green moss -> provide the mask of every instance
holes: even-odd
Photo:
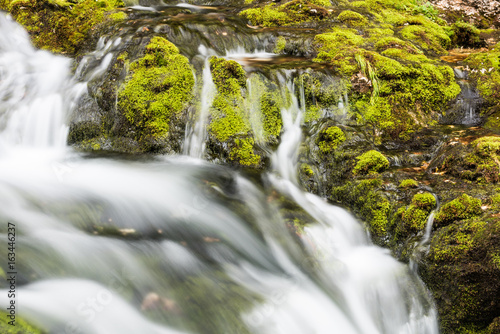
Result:
[[[0,311],[0,332],[3,334],[41,334],[46,332],[41,330],[34,327],[21,318],[16,314],[15,326],[13,326],[8,323],[10,320],[7,313],[3,311]]]
[[[389,167],[389,162],[385,156],[379,152],[375,150],[371,150],[360,155],[362,156],[357,157],[358,163],[357,161],[356,165],[353,170],[353,174],[357,175],[358,174],[369,174],[381,172]]]
[[[432,239],[431,251],[429,255],[433,262],[442,262],[453,261],[458,258],[462,258],[477,245],[478,240],[474,237],[484,231],[487,223],[479,221],[469,220],[459,224],[455,223],[440,229]]]
[[[266,27],[296,25],[304,22],[321,20],[329,15],[329,12],[323,7],[314,4],[305,0],[292,0],[292,1],[279,5],[270,4],[263,7],[256,8],[252,8],[241,11],[239,15],[249,20],[254,25],[258,25]]]
[[[230,158],[234,161],[238,161],[241,165],[248,166],[254,166],[260,164],[260,155],[254,154],[254,150],[253,148],[254,144],[254,140],[251,138],[246,138],[242,139],[236,138],[235,141],[235,146],[232,150],[230,154]]]
[[[443,205],[436,215],[435,218],[435,222],[436,226],[444,226],[449,224],[453,222],[472,218],[481,215],[482,211],[481,206],[481,200],[472,197],[464,193],[462,196],[455,199]]]
[[[239,63],[233,60],[227,60],[213,56],[209,59],[210,67],[213,79],[219,93],[230,95],[241,95],[241,89],[246,86],[246,73]]]
[[[426,26],[414,25],[408,25],[401,30],[401,36],[405,38],[413,41],[425,50],[429,51],[433,51],[439,54],[445,54],[447,49],[450,45],[451,41],[449,37],[442,31],[437,31],[432,28]]]
[[[131,71],[118,95],[118,107],[135,131],[135,139],[140,141],[153,138],[163,138],[168,134],[170,117],[181,112],[186,106],[191,97],[194,84],[194,77],[187,58],[179,54],[177,47],[162,37],[153,37],[147,47],[143,57],[133,62],[130,66]]]
[[[351,181],[342,186],[333,188],[330,199],[334,202],[342,204],[353,210],[356,215],[366,222],[370,232],[375,239],[375,242],[382,243],[386,235],[388,228],[388,221],[391,210],[391,203],[383,196],[379,190],[383,182],[378,179],[367,179],[369,180]]]
[[[381,52],[390,48],[395,49],[401,49],[411,54],[422,54],[422,51],[418,50],[412,43],[405,41],[395,37],[385,37],[381,39],[375,44],[375,46],[376,50],[380,52]]]
[[[402,180],[399,185],[399,188],[407,189],[412,188],[417,188],[418,186],[418,182],[412,179],[404,179],[406,180]]]
[[[429,212],[413,204],[408,207],[403,207],[398,210],[395,215],[397,222],[397,226],[395,232],[396,236],[399,240],[404,239],[421,231],[425,228]]]
[[[472,69],[471,77],[476,84],[478,90],[481,95],[490,105],[495,106],[500,98],[500,42],[488,51],[471,54],[465,61]]]
[[[426,192],[427,193],[421,193],[415,194],[413,198],[412,199],[411,204],[415,206],[428,212],[435,208],[436,204],[436,200],[434,196],[430,193]]]
[[[217,141],[223,143],[229,147],[229,160],[245,166],[256,166],[260,163],[261,157],[254,153],[254,146],[255,142],[252,136],[252,131],[249,118],[245,111],[244,102],[242,91],[246,86],[246,73],[239,63],[233,61],[215,57],[211,57],[209,60],[212,77],[218,92],[213,101],[211,112],[211,121],[209,127],[210,134],[214,136]],[[268,118],[264,117],[263,122],[265,128],[268,135],[275,133],[281,129],[281,123],[274,128],[268,124],[273,121],[273,112],[277,111],[273,109],[272,100],[268,95],[263,95],[261,101],[267,108],[265,108],[268,112]]]
[[[350,11],[351,10],[347,10],[340,13],[337,18],[339,21],[347,24],[353,26],[364,26],[368,24],[368,20],[362,15],[356,12]]]
[[[283,36],[279,36],[276,41],[276,45],[273,52],[277,54],[278,54],[282,53],[286,46],[286,40]]]
[[[363,51],[357,47],[364,43],[363,37],[357,34],[356,30],[336,27],[330,32],[316,35],[314,40],[316,47],[318,50],[318,55],[315,61],[322,62],[326,62],[330,64],[341,74],[346,76],[350,76],[359,70],[359,66],[355,60],[355,54],[363,54]]]
[[[310,165],[309,165],[305,163],[301,164],[301,172],[305,175],[309,177],[311,177],[315,175],[314,171],[313,170]]]
[[[336,149],[339,145],[343,143],[346,139],[344,132],[340,128],[336,126],[331,126],[327,128],[322,130],[321,130],[316,140],[316,144],[317,144],[321,152],[328,153]]]
[[[91,28],[98,24],[102,23],[106,20],[115,20],[119,17],[123,18],[123,14],[117,13],[107,17],[107,12],[124,5],[121,0],[99,0],[101,1],[89,0],[74,1],[54,0],[49,1],[41,0],[30,0],[12,1],[2,0],[0,3],[0,8],[11,13],[17,22],[21,24],[27,29],[31,36],[34,45],[41,48],[60,53],[68,53],[72,54],[78,51]]]
[[[483,46],[484,42],[480,39],[480,31],[476,27],[469,23],[460,21],[454,23],[451,28],[453,32],[452,39],[452,43],[454,46],[471,48]]]

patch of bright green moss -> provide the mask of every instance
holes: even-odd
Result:
[[[286,45],[286,40],[283,36],[279,36],[276,41],[276,45],[273,52],[277,54],[280,54],[285,49]]]
[[[475,236],[481,233],[486,228],[486,223],[484,222],[472,220],[468,220],[459,224],[457,223],[444,227],[437,232],[432,241],[430,256],[434,262],[453,261],[457,258],[463,257],[474,248],[478,241]]]
[[[179,54],[177,47],[167,40],[160,37],[153,37],[145,50],[145,55],[130,65],[130,73],[118,95],[118,107],[135,130],[135,138],[140,141],[147,138],[164,138],[168,133],[170,116],[180,113],[186,106],[191,97],[194,84],[194,77],[187,58]]]
[[[344,132],[340,128],[336,126],[332,126],[325,129],[321,130],[316,141],[316,143],[321,151],[324,153],[328,153],[336,149],[339,145],[343,143],[346,139]]]
[[[449,37],[442,31],[440,32],[428,27],[419,25],[408,25],[401,30],[401,36],[405,38],[413,41],[425,50],[437,52],[435,53],[440,54],[445,54],[447,49],[450,45],[451,42]]]
[[[411,204],[415,206],[428,212],[435,208],[436,204],[436,200],[434,196],[430,193],[426,192],[427,193],[421,193],[415,194],[413,198],[412,199]]]
[[[0,9],[4,10],[11,13],[15,20],[24,26],[30,34],[34,45],[40,48],[59,53],[68,53],[72,54],[76,52],[82,44],[91,28],[107,19],[114,20],[122,18],[124,13],[111,14],[108,18],[107,13],[119,7],[124,6],[122,0],[85,0],[75,1],[53,0],[49,1],[41,0],[24,0],[16,1],[0,0]]]
[[[209,60],[212,77],[218,92],[213,101],[211,112],[211,122],[209,126],[209,132],[219,141],[224,143],[229,146],[229,159],[242,165],[247,166],[257,166],[260,162],[260,156],[254,153],[254,141],[249,119],[245,111],[242,90],[246,85],[246,73],[240,64],[232,60],[228,60],[213,56]]]
[[[389,162],[387,158],[381,153],[375,150],[371,150],[364,153],[360,156],[356,158],[358,161],[355,166],[353,170],[353,174],[357,175],[358,174],[369,174],[381,172],[389,167]]]
[[[411,54],[422,54],[422,51],[418,50],[413,44],[407,41],[404,41],[398,38],[394,37],[385,37],[381,39],[375,44],[375,46],[376,50],[380,52],[390,48],[397,49],[401,49]]]
[[[362,15],[356,12],[348,10],[347,10],[340,13],[337,18],[339,21],[347,24],[353,26],[364,26],[368,24],[368,20]]]
[[[455,199],[443,205],[438,212],[435,217],[434,223],[438,226],[444,226],[452,223],[453,222],[472,218],[478,216],[482,214],[481,204],[481,200],[472,197],[466,194],[462,194],[462,196]]]
[[[417,188],[418,186],[418,182],[412,179],[404,179],[406,180],[402,180],[399,185],[399,188],[407,189],[412,188]]]
[[[239,15],[249,20],[254,25],[258,25],[266,27],[296,25],[300,23],[311,21],[317,21],[329,16],[329,12],[323,7],[314,4],[306,0],[293,0],[281,5],[270,4],[263,7],[251,8],[241,11]]]
[[[311,177],[315,175],[314,171],[313,170],[310,165],[309,165],[305,163],[301,164],[301,169],[302,173],[309,177]]]

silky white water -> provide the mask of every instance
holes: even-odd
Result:
[[[64,120],[78,96],[85,82],[73,84],[69,74],[69,60],[32,49],[24,31],[0,14],[0,84],[8,83],[8,91],[0,90],[3,128],[0,137],[0,230],[5,240],[7,221],[17,224],[17,314],[51,333],[204,333],[297,333],[438,334],[436,313],[426,289],[407,267],[394,260],[386,251],[371,244],[361,225],[344,210],[300,189],[296,177],[297,152],[302,140],[300,101],[294,98],[290,107],[282,111],[284,127],[280,144],[272,157],[273,171],[251,180],[236,171],[184,156],[158,157],[147,162],[82,155],[62,145],[67,131]],[[316,221],[299,237],[287,226],[277,194],[285,196]],[[186,151],[193,156],[201,156],[203,141],[198,139]],[[7,294],[4,289],[0,294],[1,307],[8,305]],[[106,70],[106,51],[102,51],[100,71]],[[100,49],[112,51],[112,44],[102,44]],[[300,89],[292,86],[289,79],[288,92]],[[2,247],[0,257],[6,258],[6,247]]]

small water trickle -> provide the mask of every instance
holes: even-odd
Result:
[[[202,46],[200,46],[200,52],[205,58],[202,74],[202,86],[200,100],[200,105],[198,117],[193,128],[186,131],[186,138],[184,142],[184,154],[196,158],[202,158],[205,150],[206,129],[211,106],[216,93],[216,88],[212,78],[209,61],[209,57],[213,52]]]

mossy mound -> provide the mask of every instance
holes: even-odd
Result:
[[[435,227],[440,227],[448,225],[453,222],[471,218],[478,216],[482,214],[481,205],[481,200],[472,197],[467,195],[468,194],[464,194],[460,197],[455,199],[454,200],[443,205],[436,215],[435,220]]]
[[[383,171],[389,167],[389,161],[384,155],[379,152],[375,150],[370,150],[357,157],[358,162],[356,164],[353,170],[354,175],[372,174],[377,173]]]
[[[179,114],[184,110],[192,96],[192,91],[194,84],[194,77],[187,58],[179,54],[177,47],[167,40],[161,37],[154,37],[146,47],[144,56],[130,64],[130,72],[123,87],[118,94],[118,109],[125,117],[131,126],[133,138],[141,144],[145,151],[158,151],[165,145],[161,144],[168,139],[169,121],[174,115]]]
[[[442,333],[494,333],[494,320],[500,312],[500,261],[498,261],[500,252],[500,225],[497,219],[484,220],[470,219],[465,221],[455,222],[437,231],[432,238],[429,254],[425,259],[425,264],[420,267],[421,274],[438,301],[438,311],[442,316],[441,323]]]
[[[105,20],[114,21],[119,21],[126,17],[126,13],[115,13],[108,16],[108,12],[125,5],[122,0],[79,0],[75,1],[57,0],[0,0],[0,10],[4,10],[11,13],[17,22],[23,25],[31,35],[33,43],[36,47],[49,50],[53,52],[73,54],[78,51],[87,37],[87,33],[95,26],[101,23]]]
[[[438,168],[447,174],[471,181],[475,181],[479,183],[496,183],[500,181],[500,159],[497,154],[500,154],[500,137],[490,136],[486,136],[477,139],[467,144],[454,143],[456,144],[444,152],[446,156]]]
[[[258,25],[266,27],[298,25],[299,24],[310,21],[317,21],[329,16],[329,12],[324,8],[306,0],[294,0],[281,5],[270,4],[263,7],[253,8],[247,9],[240,12],[240,16],[249,20],[254,25]]]
[[[279,87],[257,75],[250,79],[252,89],[251,96],[247,97],[252,106],[246,106],[244,95],[248,94],[246,71],[235,61],[213,56],[209,60],[212,77],[217,89],[217,93],[212,103],[209,130],[209,154],[215,159],[220,159],[243,166],[254,167],[261,167],[263,163],[262,157],[257,144],[265,145],[276,142],[281,130],[282,123],[281,118],[281,110],[286,104],[279,91]]]
[[[347,24],[353,26],[363,26],[367,24],[368,24],[368,19],[366,18],[362,15],[356,12],[348,10],[347,10],[340,13],[337,18],[339,21]]]
[[[404,179],[406,180],[402,180],[399,185],[399,188],[407,189],[412,188],[417,188],[418,186],[418,182],[412,179]]]
[[[324,153],[328,153],[336,149],[339,145],[343,143],[346,139],[344,132],[340,128],[336,126],[331,126],[320,131],[316,143],[321,151]]]

